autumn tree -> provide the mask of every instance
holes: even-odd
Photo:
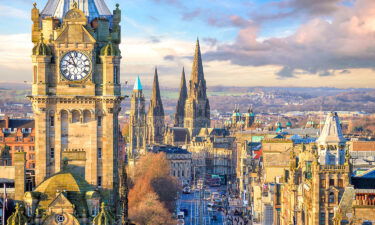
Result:
[[[160,153],[156,154],[152,153],[148,153],[147,155],[141,157],[133,168],[129,168],[131,181],[133,185],[129,192],[129,215],[132,221],[134,221],[138,224],[177,224],[173,219],[171,214],[175,207],[175,202],[179,188],[177,180],[174,177],[170,176],[170,167],[167,159],[165,153]]]

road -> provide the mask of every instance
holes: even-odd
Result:
[[[198,191],[192,191],[192,193],[190,194],[181,194],[179,199],[177,203],[179,209],[187,209],[188,211],[188,216],[185,217],[185,225],[221,225],[225,223],[223,221],[224,217],[223,213],[219,212],[211,212],[207,210],[207,203],[210,202],[202,199],[200,202],[200,192]],[[202,207],[201,212],[202,210],[202,216],[200,219],[199,212],[199,206],[201,202]],[[217,191],[217,188],[209,188],[205,190],[209,190],[212,192]],[[213,221],[212,218],[213,215],[216,215],[217,219],[217,221]],[[221,189],[223,188],[222,186]]]

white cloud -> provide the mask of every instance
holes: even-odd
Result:
[[[3,18],[15,18],[24,19],[28,19],[30,18],[29,13],[26,12],[26,11],[16,8],[4,5],[0,5],[0,14],[2,17]]]

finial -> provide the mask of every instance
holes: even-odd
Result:
[[[120,6],[118,2],[116,5],[116,9],[119,9],[119,5]]]
[[[75,1],[73,1],[73,8],[77,9],[78,7],[78,3]]]
[[[37,4],[35,1],[33,4],[34,8],[36,8]]]
[[[40,41],[43,42],[44,40],[44,36],[42,32],[40,34]]]
[[[101,210],[104,211],[105,210],[105,206],[106,206],[104,202],[102,202],[101,205]]]

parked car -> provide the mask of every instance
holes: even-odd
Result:
[[[185,220],[184,212],[180,212],[182,211],[178,212],[177,217],[178,225],[184,225],[185,223],[184,218]]]
[[[184,187],[182,192],[185,194],[190,194],[191,192],[191,191],[190,187]]]

